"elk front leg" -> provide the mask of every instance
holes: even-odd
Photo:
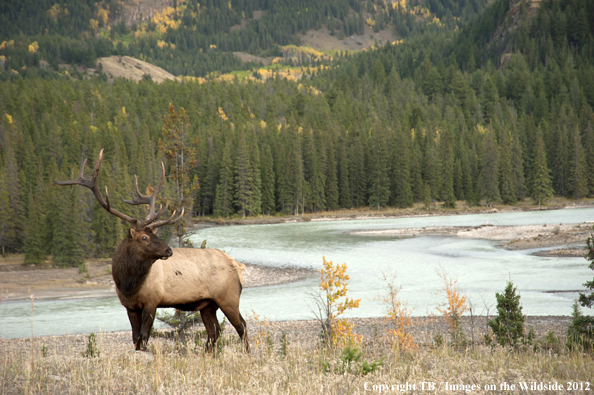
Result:
[[[152,328],[156,312],[156,307],[149,306],[145,306],[142,311],[142,320],[140,332],[140,336],[135,343],[136,345],[136,350],[146,351],[146,346],[150,337],[150,333]]]
[[[135,310],[127,309],[127,311],[132,330],[133,338],[133,342],[136,346],[139,342],[142,322],[142,310],[137,311]],[[138,351],[138,346],[136,348]]]

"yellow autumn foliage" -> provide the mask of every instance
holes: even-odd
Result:
[[[395,285],[395,274],[389,274],[383,273],[380,279],[387,285],[387,294],[378,295],[378,299],[386,306],[387,317],[386,318],[391,325],[392,329],[387,329],[386,333],[388,340],[397,351],[404,352],[415,349],[417,346],[408,330],[412,325],[411,312],[406,306],[404,302],[399,299],[398,294],[402,288]]]
[[[106,25],[109,19],[109,11],[101,7],[98,7],[98,8],[96,11],[97,20],[103,24],[101,25]]]
[[[67,8],[63,8],[59,5],[61,4],[56,3],[47,11],[48,15],[57,22],[57,19],[60,14],[69,15],[69,12]]]
[[[28,46],[28,51],[31,53],[36,53],[39,48],[39,45],[37,41],[35,41]]]
[[[345,311],[359,307],[360,299],[354,299],[346,297],[349,277],[346,273],[347,267],[346,263],[334,265],[332,261],[327,261],[323,256],[323,266],[320,270],[320,283],[319,288],[326,299],[329,315],[327,318],[330,322],[330,338],[333,346],[345,346],[354,343],[361,343],[363,336],[352,333],[353,325],[345,318],[337,318],[345,312]],[[342,297],[346,298],[339,302]]]
[[[229,120],[224,111],[220,106],[218,109],[218,114],[220,118],[224,121],[225,121]]]
[[[446,301],[438,304],[436,308],[444,317],[449,327],[451,336],[455,338],[460,334],[460,319],[462,316],[468,309],[466,296],[462,294],[456,285],[457,281],[448,276],[448,275],[443,267],[436,270],[438,275],[444,282],[444,287],[443,291],[445,291]]]

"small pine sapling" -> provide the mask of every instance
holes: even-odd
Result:
[[[498,315],[492,320],[488,324],[492,330],[496,341],[503,346],[509,346],[516,347],[521,344],[530,344],[534,337],[534,333],[531,329],[528,334],[525,334],[524,327],[525,317],[522,313],[522,307],[520,304],[520,295],[516,293],[516,289],[511,281],[508,281],[503,294],[496,293],[497,307],[497,311]]]

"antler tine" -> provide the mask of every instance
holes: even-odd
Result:
[[[133,200],[125,200],[123,201],[131,205],[148,204],[149,206],[149,212],[144,222],[147,222],[150,217],[155,216],[155,204],[156,198],[161,188],[165,178],[165,169],[162,161],[162,177],[158,185],[154,190],[152,196],[144,195],[139,191],[138,182],[137,176],[135,174],[135,189],[136,195],[133,194]],[[159,216],[162,214],[158,214],[153,220],[154,221]],[[153,221],[148,222],[149,223]]]
[[[181,213],[177,218],[173,220],[174,215],[175,217],[176,211],[173,212],[169,219],[156,222],[153,223],[147,226],[149,228],[152,230],[156,229],[155,228],[171,224],[175,224],[176,223],[183,217],[185,210],[182,206],[182,210]]]
[[[159,218],[162,214],[168,210],[169,204],[167,201],[165,206],[164,208],[162,204],[161,203],[159,211],[156,213],[149,214],[145,220],[138,226],[141,227],[146,227]]]
[[[84,178],[84,171],[87,160],[86,158],[83,162],[79,172],[79,176],[76,180],[62,181],[54,180],[54,182],[61,186],[68,185],[73,185],[77,184],[88,188],[92,191],[98,202],[104,209],[113,215],[126,221],[129,222],[135,226],[138,226],[138,219],[131,217],[112,208],[109,202],[108,190],[106,186],[106,194],[107,200],[104,199],[98,187],[98,174],[102,162],[104,149],[101,149],[96,165],[94,169],[92,178],[90,180]]]

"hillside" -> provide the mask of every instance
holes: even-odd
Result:
[[[116,78],[123,78],[138,82],[144,78],[145,80],[149,76],[155,83],[160,83],[166,80],[179,80],[179,79],[166,71],[158,67],[146,62],[126,56],[113,56],[109,57],[99,58],[97,61],[98,66],[107,77],[109,82],[111,82]]]
[[[428,31],[451,31],[461,27],[485,7],[486,0],[473,0],[458,4],[447,0],[432,0],[426,3],[418,0],[384,1],[342,0],[304,1],[277,0],[272,2],[211,0],[201,3],[191,0],[157,2],[153,0],[129,0],[106,3],[66,0],[59,4],[51,0],[41,2],[9,0],[0,5],[0,56],[4,79],[18,75],[28,77],[40,75],[49,76],[58,71],[60,64],[82,65],[93,69],[98,58],[112,56],[127,56],[153,64],[176,76],[206,77],[210,72],[225,73],[240,70],[249,70],[283,55],[282,48],[292,45],[321,50],[357,51],[415,36]],[[311,59],[305,58],[298,61],[306,64],[311,63]]]

